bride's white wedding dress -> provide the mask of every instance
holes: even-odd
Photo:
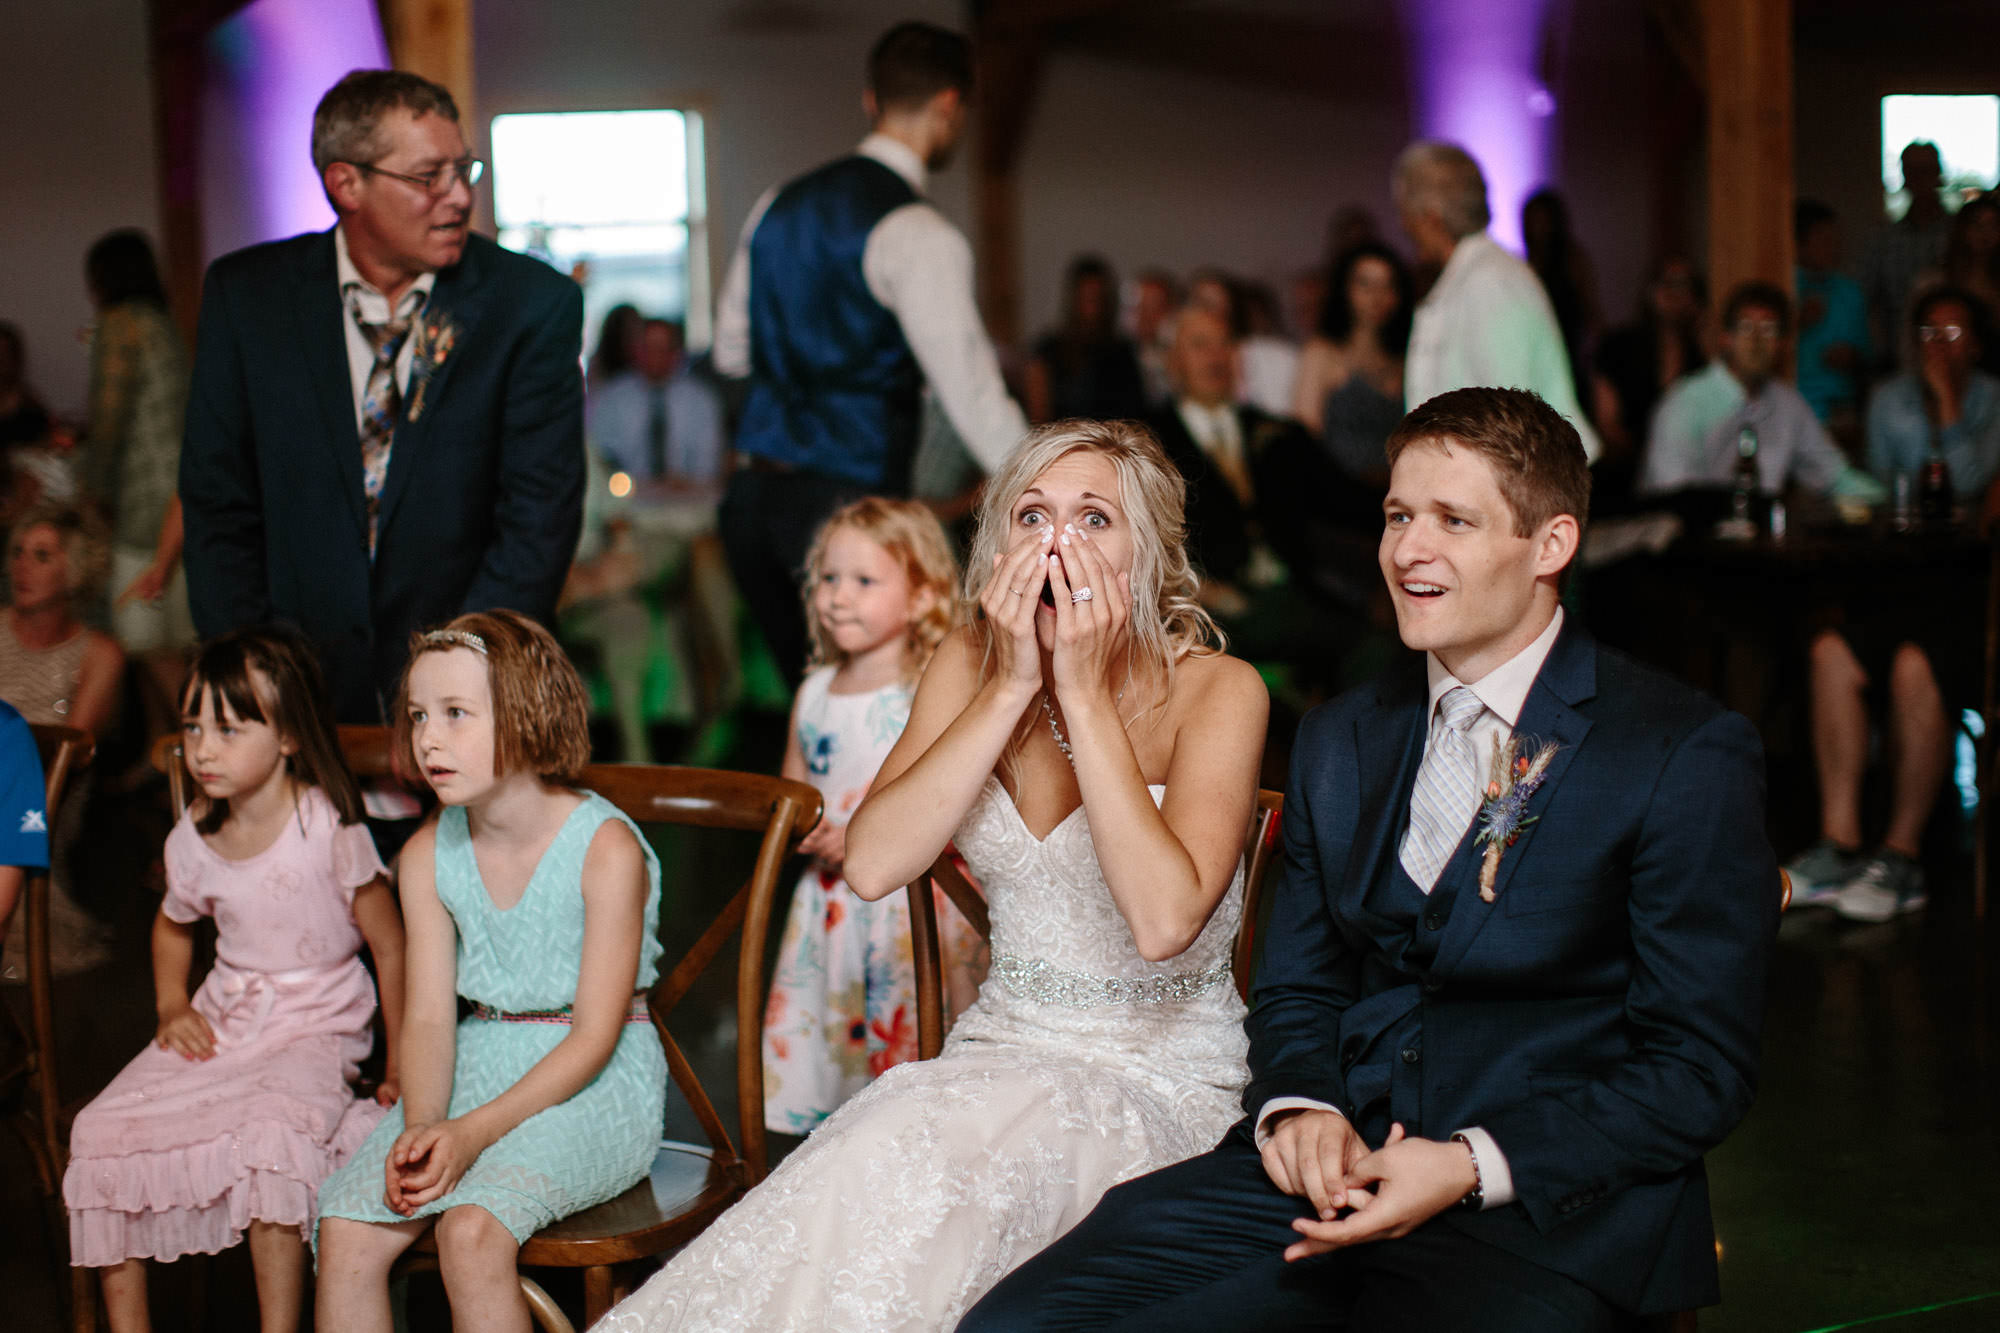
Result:
[[[1142,960],[1104,882],[1081,808],[1038,842],[997,780],[989,780],[954,838],[989,897],[993,930],[991,971],[976,1003],[961,1015],[938,1059],[895,1066],[836,1113],[762,1183],[597,1326],[602,1330],[854,1330],[858,1333],[948,1329],[1000,1278],[1082,1220],[1109,1186],[1210,1149],[1240,1114],[1238,1098],[1246,1077],[1243,1009],[1230,977],[1230,951],[1241,913],[1242,870],[1193,947],[1158,965]]]

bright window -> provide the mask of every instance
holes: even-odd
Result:
[[[586,356],[608,309],[629,302],[645,315],[685,321],[688,347],[702,349],[710,342],[705,189],[700,116],[690,111],[659,109],[501,115],[492,120],[495,211],[501,245],[538,256],[579,278],[585,293]]]
[[[1908,208],[1908,197],[1903,188],[1900,154],[1910,142],[1929,141],[1938,147],[1948,194],[1957,200],[1991,189],[2000,181],[2000,95],[1921,95],[1899,94],[1882,98],[1882,176],[1888,217],[1899,219]]]

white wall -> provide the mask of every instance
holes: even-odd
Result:
[[[87,391],[87,357],[75,333],[93,317],[83,281],[83,256],[98,236],[117,227],[141,227],[158,240],[157,177],[146,39],[146,0],[63,0],[46,4],[9,3],[0,44],[0,181],[5,181],[5,206],[0,208],[0,318],[20,325],[28,345],[28,378],[54,412],[80,416]]]

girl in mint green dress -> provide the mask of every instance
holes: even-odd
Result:
[[[589,758],[584,693],[570,664],[544,628],[506,611],[463,616],[420,640],[405,675],[396,741],[445,806],[402,853],[400,884],[409,942],[402,1100],[319,1193],[317,1325],[389,1333],[388,1275],[395,1258],[433,1224],[456,1327],[495,1330],[530,1328],[515,1269],[519,1245],[548,1223],[614,1197],[647,1175],[660,1138],[667,1073],[663,1052],[646,1016],[644,993],[656,977],[659,873],[653,853],[631,822],[601,797],[563,785]],[[458,996],[475,1005],[471,1018],[457,1022]]]

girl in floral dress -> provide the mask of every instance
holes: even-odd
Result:
[[[805,1135],[882,1071],[917,1055],[915,988],[907,900],[901,893],[874,903],[858,899],[841,879],[845,826],[907,722],[915,682],[952,623],[956,569],[945,535],[928,509],[919,504],[870,497],[838,510],[819,531],[807,563],[805,595],[813,662],[795,703],[782,775],[814,785],[825,797],[826,816],[800,847],[815,860],[796,886],[766,1015],[764,1046],[767,1128]],[[948,1006],[955,1013],[973,1000],[984,971],[982,942],[952,907],[942,906],[939,913]]]

